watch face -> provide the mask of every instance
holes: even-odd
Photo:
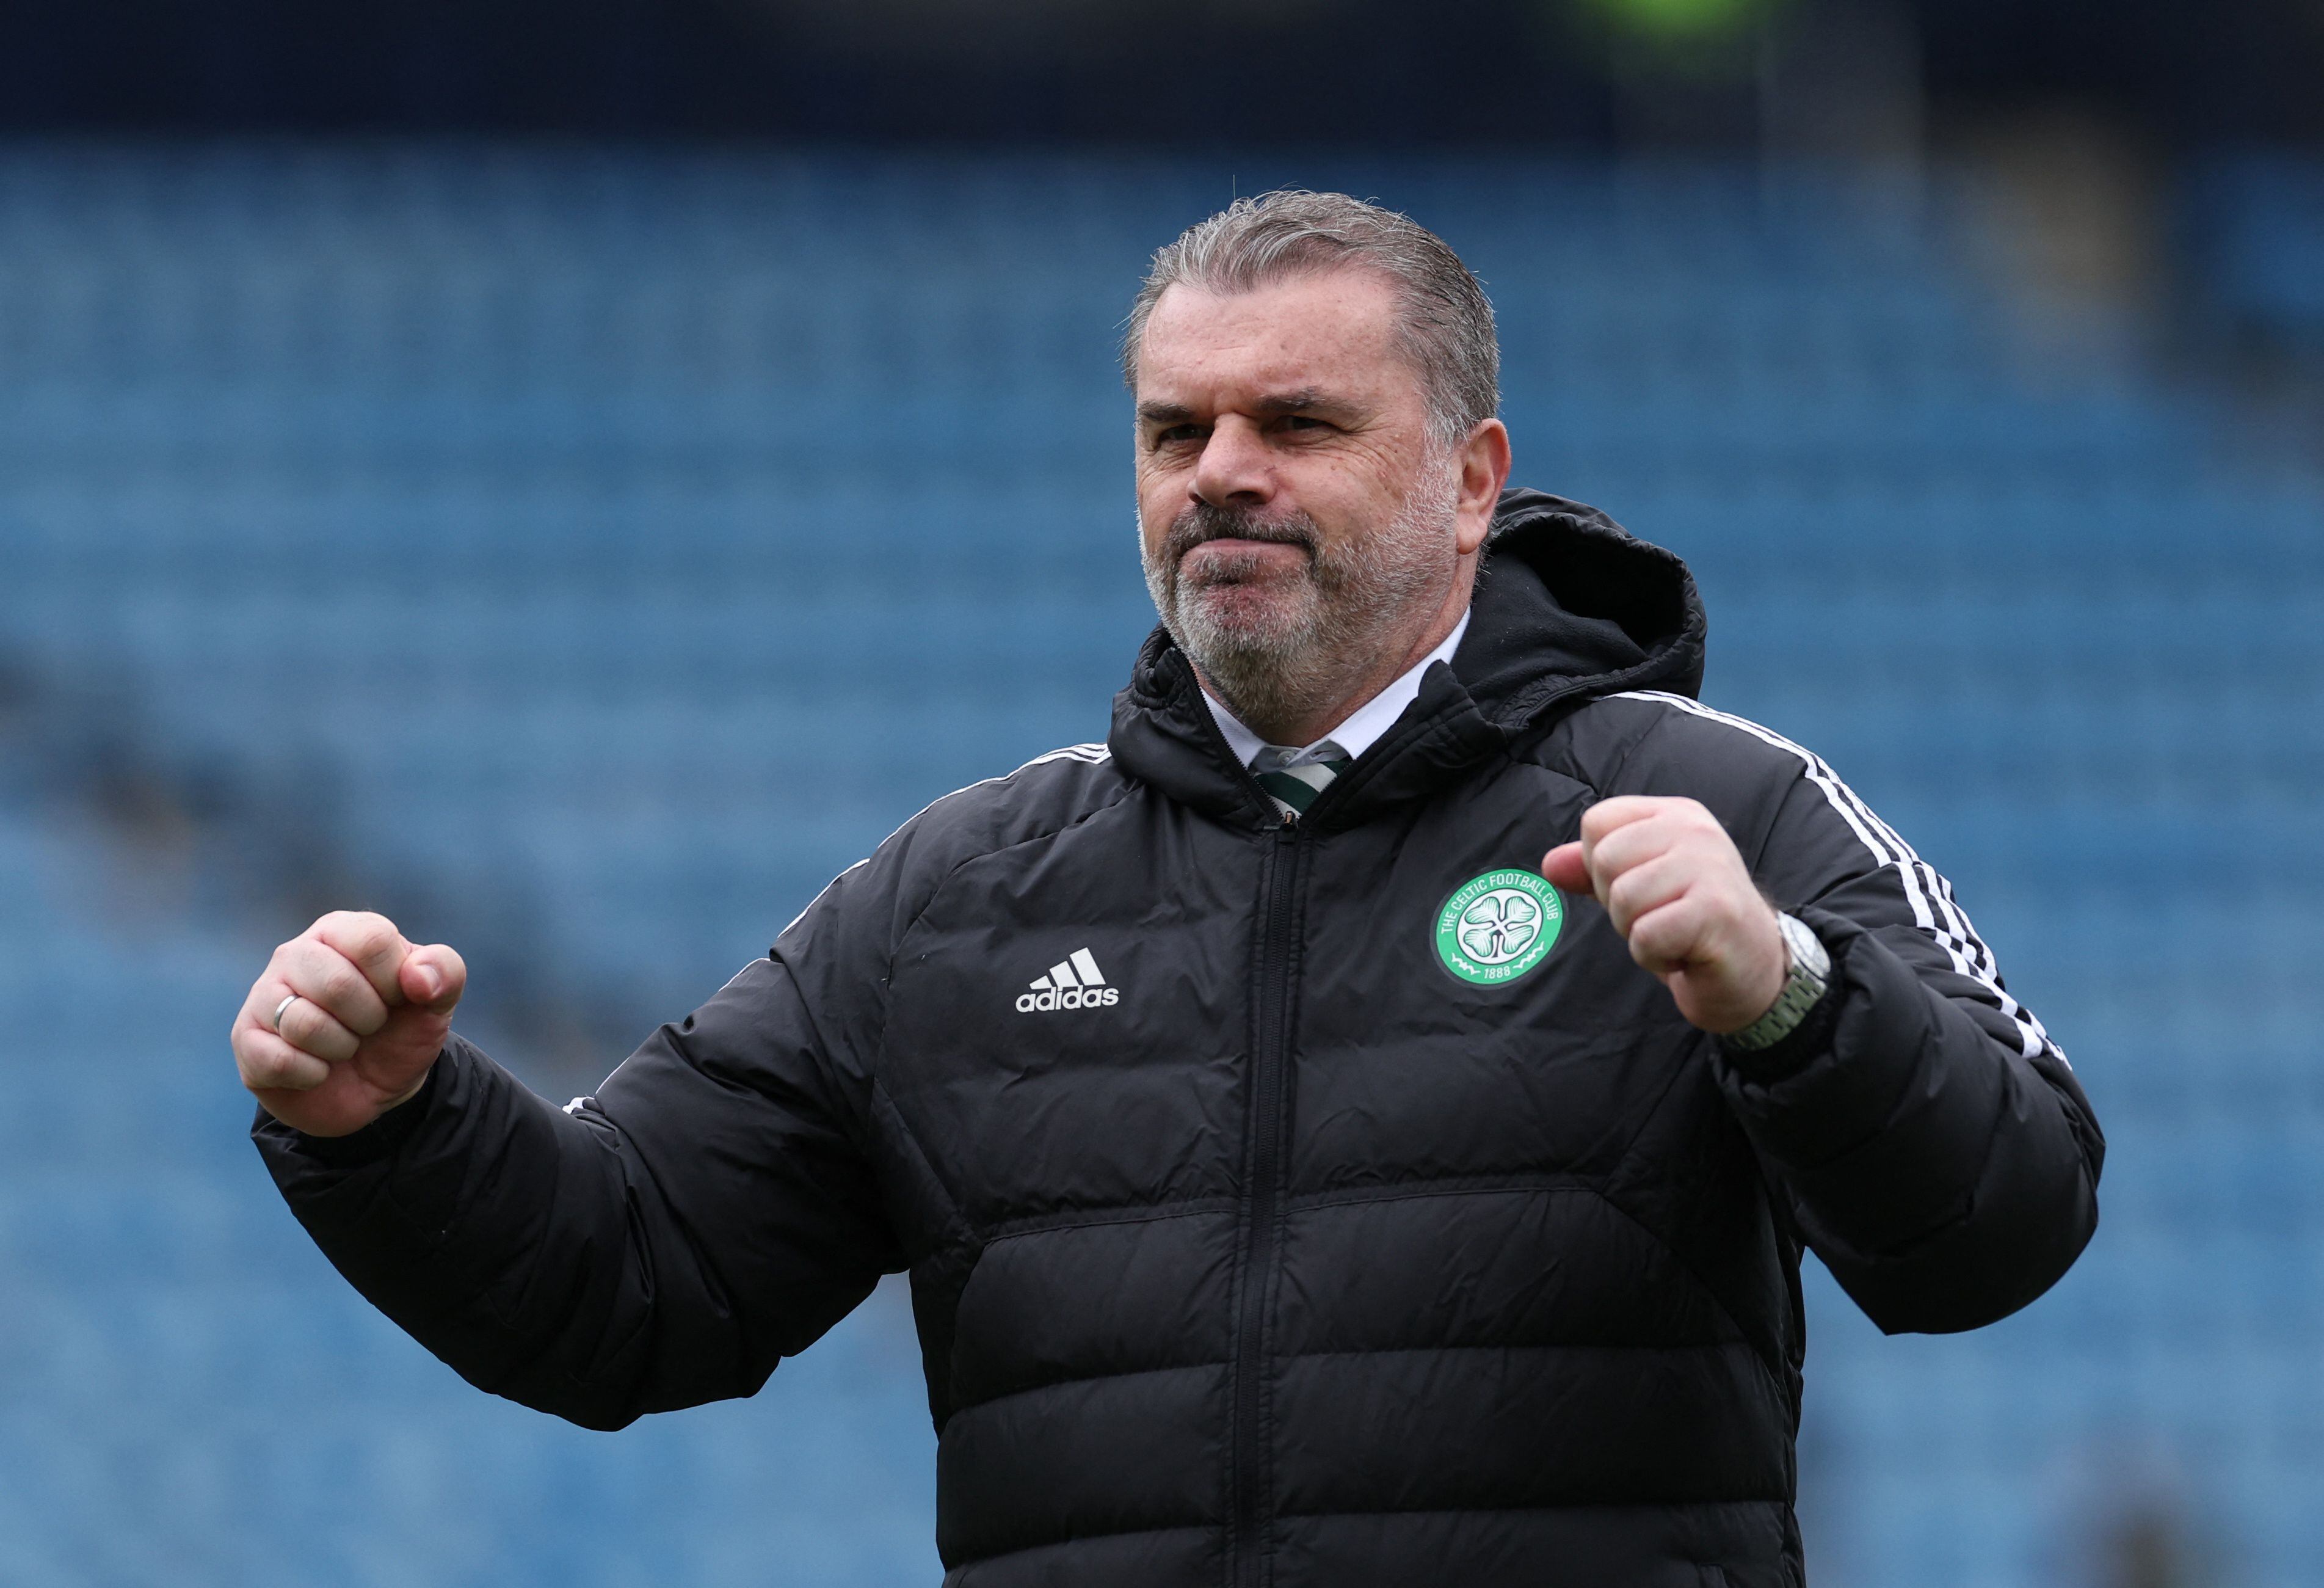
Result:
[[[1779,929],[1786,945],[1789,964],[1785,983],[1770,1010],[1749,1027],[1727,1038],[1729,1042],[1749,1050],[1771,1046],[1795,1029],[1824,994],[1830,965],[1829,953],[1809,927],[1785,912],[1778,916]]]
[[[1787,944],[1793,974],[1805,973],[1820,983],[1828,975],[1831,963],[1828,951],[1811,928],[1788,913],[1779,914],[1779,928]]]

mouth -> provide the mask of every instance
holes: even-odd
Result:
[[[1312,555],[1304,541],[1222,535],[1201,541],[1185,550],[1180,560],[1181,572],[1199,583],[1227,583],[1259,577],[1305,567]]]
[[[1305,538],[1290,535],[1244,535],[1224,534],[1204,538],[1187,549],[1187,554],[1212,549],[1225,552],[1261,552],[1277,550],[1305,556],[1311,551],[1310,543]]]

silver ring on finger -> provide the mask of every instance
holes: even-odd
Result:
[[[282,1019],[290,1005],[300,1001],[301,995],[292,992],[284,998],[278,1005],[273,1013],[272,1023],[274,1033],[279,1036],[282,1035],[281,1026]]]

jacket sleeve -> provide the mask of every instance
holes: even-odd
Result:
[[[420,1095],[361,1133],[335,1140],[311,1140],[261,1113],[256,1145],[295,1214],[345,1277],[400,1325],[476,1386],[593,1428],[617,1429],[644,1413],[755,1393],[781,1358],[804,1349],[867,1296],[881,1273],[902,1266],[862,1132],[861,1048],[886,972],[860,923],[846,921],[848,888],[835,883],[766,959],[752,963],[683,1023],[661,1027],[590,1097],[555,1108],[457,1036],[450,1040]],[[844,1002],[817,1009],[805,987]]]
[[[1756,1055],[1719,1044],[1713,1067],[1794,1226],[1858,1305],[1886,1332],[1950,1332],[1985,1325],[2033,1301],[2064,1274],[2094,1233],[2104,1142],[2090,1106],[2059,1046],[2013,994],[1948,883],[1813,754],[1739,719],[1718,717],[1689,703],[1689,716],[1646,761],[1676,754],[1722,794],[1713,803],[1771,899],[1813,928],[1832,956],[1831,989],[1809,1020],[1785,1041]]]

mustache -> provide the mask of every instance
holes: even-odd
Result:
[[[1197,501],[1174,520],[1164,542],[1164,559],[1174,567],[1188,552],[1211,540],[1231,539],[1294,545],[1314,554],[1321,539],[1314,522],[1303,512],[1272,520],[1243,509]]]

